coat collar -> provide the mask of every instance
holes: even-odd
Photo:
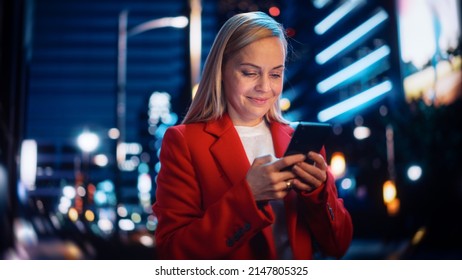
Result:
[[[288,125],[283,124],[278,122],[273,122],[270,124],[270,128],[273,140],[273,143],[275,151],[275,156],[278,158],[282,157],[291,139],[292,134],[294,130]]]
[[[216,137],[216,141],[210,146],[210,151],[216,162],[218,167],[219,167],[232,186],[234,186],[245,178],[250,165],[241,142],[238,134],[234,127],[230,117],[226,114],[220,119],[208,122],[205,127],[205,131]]]

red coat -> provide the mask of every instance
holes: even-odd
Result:
[[[157,178],[156,200],[153,209],[158,219],[158,226],[155,232],[158,256],[162,259],[276,259],[271,225],[275,219],[270,204],[257,204],[245,179],[250,166],[239,137],[228,115],[219,120],[206,123],[180,125],[169,128],[165,134],[160,154],[161,168]],[[326,255],[339,258],[347,251],[352,238],[352,225],[351,218],[338,195],[332,175],[328,171],[328,178],[325,185],[310,193],[291,191],[284,199],[289,237],[294,259],[313,259],[312,241],[313,237]],[[274,122],[270,125],[276,157],[282,156],[290,140],[293,129],[289,126]]]

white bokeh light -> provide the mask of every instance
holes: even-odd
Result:
[[[83,132],[83,133],[79,135],[77,139],[77,143],[81,150],[85,152],[92,152],[98,147],[99,143],[99,138],[95,133],[89,132]]]
[[[422,168],[420,166],[416,165],[413,165],[408,168],[407,173],[408,178],[413,181],[417,181],[422,175]]]

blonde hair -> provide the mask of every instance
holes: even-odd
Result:
[[[246,46],[258,40],[270,37],[278,37],[283,44],[285,53],[287,57],[287,42],[285,33],[282,25],[266,14],[262,12],[249,12],[235,15],[226,21],[218,33],[211,48],[210,52],[205,62],[201,80],[196,94],[182,123],[204,122],[217,119],[223,116],[226,111],[226,101],[222,87],[222,67],[231,56]],[[266,118],[268,122],[275,121],[288,123],[282,116],[279,102],[276,101],[272,107],[266,114]]]

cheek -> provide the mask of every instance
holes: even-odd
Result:
[[[275,93],[276,94],[278,95],[282,93],[283,87],[283,82],[281,81],[274,81],[273,84],[272,88]]]
[[[224,95],[227,101],[228,102],[235,103],[239,103],[242,101],[238,101],[244,96],[246,91],[245,88],[239,80],[231,77],[228,77],[228,79],[223,84]]]
[[[246,81],[237,77],[229,77],[231,78],[227,80],[226,87],[231,95],[236,96],[244,95],[248,92],[251,92],[255,85],[251,82]]]
[[[234,72],[233,74],[233,71],[226,69],[227,71],[226,70],[223,74],[223,85],[225,89],[235,89],[239,87],[240,82],[239,77],[238,78]]]

